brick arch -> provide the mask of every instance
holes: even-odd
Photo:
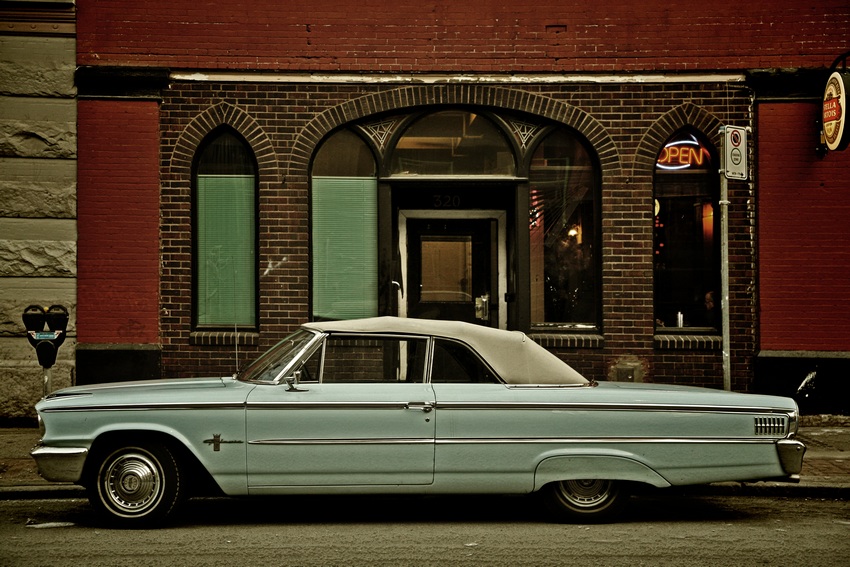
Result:
[[[589,114],[570,104],[542,95],[509,88],[486,85],[424,85],[420,86],[408,86],[363,96],[341,104],[325,111],[306,124],[293,143],[289,157],[287,176],[308,170],[311,157],[320,141],[332,130],[347,123],[379,113],[423,106],[456,105],[470,105],[519,111],[543,117],[570,127],[585,137],[597,154],[602,172],[603,180],[619,173],[620,161],[619,151],[605,128]]]
[[[173,149],[170,164],[170,172],[189,175],[197,148],[207,135],[219,126],[228,125],[244,137],[254,153],[261,178],[266,171],[272,176],[277,169],[277,157],[272,144],[265,132],[250,115],[243,110],[226,102],[222,102],[209,108],[194,118],[181,133]]]
[[[659,151],[662,147],[673,134],[684,127],[689,126],[701,132],[716,148],[720,147],[721,140],[720,129],[722,121],[714,115],[702,108],[688,101],[658,118],[655,122],[645,133],[638,146],[636,151],[632,175],[637,176],[647,175],[651,176],[654,172],[655,165]]]

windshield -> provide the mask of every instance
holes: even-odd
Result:
[[[251,382],[255,381],[266,382],[273,382],[287,370],[297,358],[300,353],[319,335],[313,332],[302,329],[285,338],[241,371],[237,377],[240,381]]]

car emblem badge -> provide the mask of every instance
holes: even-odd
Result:
[[[203,441],[206,444],[213,446],[213,451],[216,452],[220,451],[221,444],[241,444],[243,441],[235,440],[221,440],[221,434],[214,434],[212,439],[207,439]]]

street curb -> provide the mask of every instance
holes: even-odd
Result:
[[[71,499],[86,498],[86,492],[83,487],[75,485],[62,484],[58,485],[28,486],[28,485],[0,487],[0,500],[22,500],[45,499]]]
[[[799,417],[799,427],[850,427],[850,416],[831,414],[803,415]]]
[[[744,483],[731,482],[708,485],[698,485],[683,487],[675,487],[660,490],[678,490],[688,494],[710,496],[751,496],[801,498],[841,500],[850,500],[850,486],[843,485],[839,486],[826,484],[802,486],[797,484],[771,483]]]

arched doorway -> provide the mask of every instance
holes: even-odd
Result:
[[[599,325],[599,166],[586,141],[568,128],[531,117],[519,117],[485,109],[451,108],[380,117],[349,125],[330,134],[318,148],[311,168],[312,270],[312,310],[314,319],[388,315],[463,320],[501,328],[555,327],[591,329]]]

